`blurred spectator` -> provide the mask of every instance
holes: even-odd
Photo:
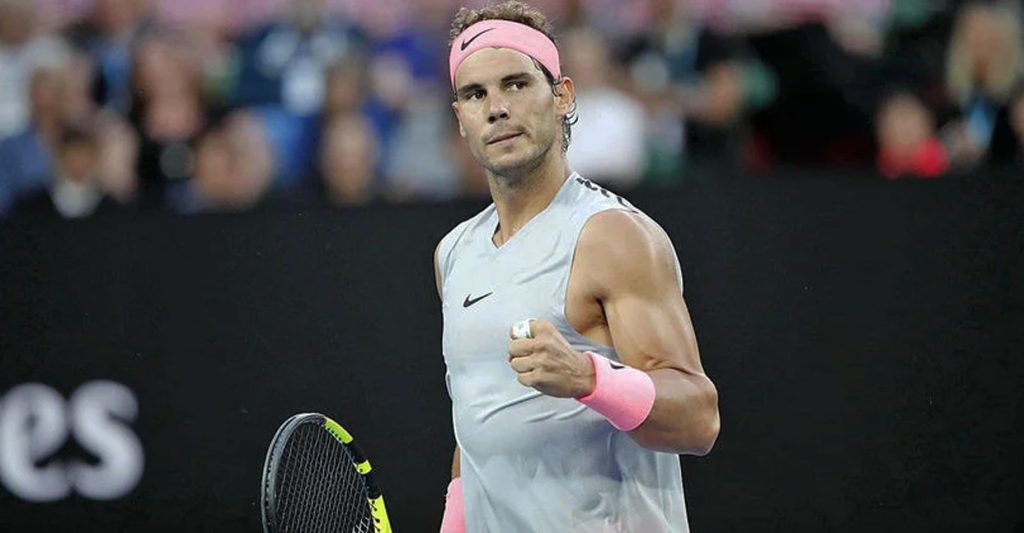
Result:
[[[193,172],[194,155],[191,148],[193,139],[205,125],[206,109],[204,105],[199,67],[194,57],[189,54],[181,42],[166,34],[149,36],[137,46],[134,56],[132,74],[133,100],[129,117],[141,138],[137,173],[143,178],[142,201],[148,207],[163,206],[166,189],[180,188]]]
[[[100,184],[104,191],[113,201],[122,206],[136,205],[138,186],[137,164],[139,149],[139,140],[136,133],[123,117],[109,110],[105,110],[98,115],[95,120],[100,150],[97,175]]]
[[[303,178],[311,172],[315,155],[320,112],[324,104],[328,68],[337,62],[360,56],[365,46],[361,30],[346,20],[330,18],[325,10],[324,0],[290,0],[284,17],[241,37],[237,44],[240,61],[240,70],[232,103],[241,106],[257,106],[259,115],[272,135],[271,139],[278,166],[276,174],[280,185],[285,188],[294,188],[303,185]]]
[[[33,0],[39,22],[45,31],[59,31],[88,18],[93,8],[93,0]]]
[[[417,96],[418,88],[414,82],[412,65],[400,52],[383,52],[370,57],[368,75],[369,91],[367,105],[369,116],[380,137],[383,163],[390,157],[391,141],[404,116],[406,110]]]
[[[45,190],[53,173],[53,151],[59,142],[64,120],[62,113],[61,69],[39,68],[32,75],[30,83],[31,123],[21,132],[0,141],[0,216],[6,214],[21,197],[32,195]]]
[[[395,202],[421,199],[444,200],[460,193],[461,182],[448,139],[451,125],[450,90],[447,80],[447,41],[450,21],[460,3],[455,0],[423,0],[413,3],[391,0],[385,0],[364,11],[363,18],[370,41],[370,98],[367,109],[380,141],[379,171],[383,179],[383,194]]]
[[[926,178],[938,177],[948,169],[948,161],[945,149],[935,134],[935,122],[931,113],[918,98],[909,93],[897,93],[888,99],[879,111],[876,124],[878,143],[880,147],[877,161],[880,172],[889,179],[907,176]]]
[[[927,107],[933,109],[944,99],[945,87],[944,81],[945,63],[944,52],[946,48],[948,29],[951,17],[944,16],[941,4],[924,0],[893,0],[885,24],[885,40],[883,54],[879,61],[881,76],[886,86],[883,90],[886,94],[894,88],[910,90],[921,98]]]
[[[553,21],[563,28],[582,26],[590,27],[606,38],[613,47],[644,30],[649,21],[647,10],[651,3],[637,0],[565,0],[558,2],[560,9],[551,11]]]
[[[269,148],[267,136],[259,119],[250,113],[238,111],[228,116],[222,124],[213,124],[202,132],[195,141],[195,154],[194,175],[184,188],[172,193],[170,200],[174,208],[180,213],[191,214],[202,212],[226,212],[247,210],[259,206],[266,200],[271,185],[273,162]]]
[[[756,114],[753,124],[759,138],[774,161],[783,164],[870,165],[875,158],[872,120],[879,106],[879,99],[885,89],[882,51],[891,2],[875,0],[838,1],[834,0],[772,0],[765,3],[779,8],[768,17],[778,24],[777,30],[752,35],[748,41],[779,78],[779,97],[772,107]]]
[[[1012,162],[1017,150],[1017,142],[1010,123],[1010,107],[1012,92],[1024,79],[1024,39],[1021,28],[1020,11],[1007,4],[971,3],[962,9],[958,15],[948,50],[947,61],[947,90],[958,117],[944,127],[944,137],[949,147],[952,163],[959,168],[969,167],[986,160],[997,165]]]
[[[331,205],[342,206],[364,204],[372,200],[376,195],[375,175],[378,155],[376,136],[370,124],[363,116],[353,113],[334,115],[325,127],[319,162],[319,168],[326,199]]]
[[[568,152],[568,160],[574,170],[597,182],[617,190],[629,189],[640,181],[645,169],[645,141],[646,123],[644,107],[637,100],[611,84],[614,72],[608,45],[596,31],[578,26],[565,34],[561,38],[562,49],[561,54],[565,73],[575,81],[579,121],[573,132],[573,137]]]
[[[50,196],[57,212],[64,218],[81,218],[92,214],[98,207],[104,196],[97,177],[100,148],[94,135],[90,131],[69,129],[62,136],[57,152],[57,162]]]
[[[217,195],[217,191],[223,184],[231,179],[233,160],[231,148],[222,131],[212,128],[200,134],[195,141],[195,172],[190,183],[185,187],[172,191],[167,200],[176,211],[182,214],[195,214],[208,209],[205,197]]]
[[[58,216],[67,219],[75,219],[87,217],[101,210],[109,210],[115,208],[115,202],[107,198],[98,176],[101,154],[99,142],[94,132],[84,128],[70,127],[63,130],[56,147],[56,158],[51,186],[47,191],[36,194],[20,202],[16,208],[16,216],[48,217]]]
[[[237,42],[241,59],[241,70],[234,103],[245,106],[264,105],[280,105],[290,112],[303,117],[318,112],[323,103],[325,74],[328,67],[349,54],[358,53],[363,45],[361,31],[346,21],[327,19],[324,8],[324,0],[290,0],[285,16],[243,37]]]
[[[884,42],[885,6],[886,2],[876,1],[872,2],[854,2],[838,4],[836,8],[826,19],[826,24],[833,41],[842,49],[850,55],[874,58],[881,54]]]
[[[432,64],[422,46],[426,39],[406,26],[397,24],[393,27],[378,26],[374,35],[381,40],[374,45],[368,72],[369,96],[365,110],[377,134],[379,148],[378,169],[382,179],[382,193],[395,202],[418,199],[447,199],[459,193],[460,182],[448,142],[451,115],[448,83],[440,81],[438,65]]]
[[[214,28],[218,31],[237,33],[249,30],[279,16],[283,9],[287,7],[288,0],[155,0],[155,17],[161,26]],[[340,0],[328,0],[331,4],[338,5]]]
[[[212,197],[210,204],[226,207],[235,210],[254,207],[269,199],[268,194],[271,186],[275,164],[264,125],[254,114],[242,111],[238,111],[231,114],[225,122],[224,133],[233,154],[232,181],[223,193]]]
[[[840,26],[849,23],[851,18],[861,19],[866,22],[879,21],[885,16],[891,5],[906,0],[690,0],[712,28],[718,31],[757,33],[782,30],[808,24],[833,23],[838,22]],[[852,31],[861,35],[853,38],[859,42],[855,48],[862,46],[867,35],[863,33],[864,27]],[[839,32],[850,31],[838,28]],[[915,2],[928,0],[909,0]]]
[[[361,113],[367,97],[368,83],[365,61],[355,56],[339,61],[330,66],[327,71],[326,92],[323,113],[327,116],[343,115],[353,113]]]
[[[646,104],[650,118],[648,135],[651,164],[648,178],[662,182],[674,180],[682,173],[682,154],[699,163],[725,163],[732,165],[741,162],[746,140],[741,121],[746,111],[764,106],[775,98],[774,80],[771,73],[736,39],[714,33],[703,26],[691,2],[687,0],[650,0],[650,29],[626,45],[624,54],[633,88]]]
[[[82,125],[94,120],[98,109],[96,103],[92,97],[92,90],[96,75],[94,65],[89,57],[79,52],[74,52],[62,70],[60,107],[63,120],[68,123]],[[115,113],[111,110],[111,114]]]
[[[16,206],[61,204],[68,214],[89,212],[90,198],[100,195],[99,206],[169,206],[181,212],[240,210],[317,194],[334,204],[487,196],[487,181],[454,127],[447,76],[447,29],[453,12],[462,5],[481,6],[487,0],[0,0],[0,217]],[[1024,165],[1024,61],[1020,1],[836,0],[534,0],[557,24],[564,71],[576,81],[579,118],[568,156],[573,168],[615,189],[627,189],[641,179],[650,184],[675,184],[682,178],[768,169],[773,164],[875,164],[886,177],[928,177],[985,163]]]
[[[371,41],[371,56],[397,56],[407,63],[412,77],[418,84],[439,82],[443,81],[447,58],[447,38],[451,19],[460,3],[455,0],[420,0],[415,2],[384,0],[375,9],[367,10],[364,21]]]
[[[95,0],[90,18],[69,30],[69,35],[74,45],[94,58],[98,74],[96,79],[95,96],[100,105],[109,106],[121,113],[128,113],[132,102],[131,87],[132,65],[135,48],[152,28],[150,0]]]
[[[461,187],[460,179],[447,134],[451,125],[449,118],[450,109],[436,92],[418,94],[406,108],[388,146],[387,159],[383,165],[385,192],[392,201],[430,200],[448,200],[458,195]]]
[[[58,68],[66,62],[68,51],[64,42],[56,36],[37,33],[36,14],[31,0],[0,0],[0,140],[23,131],[29,126],[30,114],[29,81],[33,73],[40,68]]]

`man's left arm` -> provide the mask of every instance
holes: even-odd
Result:
[[[581,236],[577,251],[580,270],[597,293],[609,328],[613,345],[622,363],[647,373],[655,385],[655,403],[645,421],[630,433],[631,438],[644,447],[668,452],[703,455],[709,452],[717,438],[720,425],[717,390],[705,373],[701,363],[695,334],[677,277],[675,255],[670,240],[663,230],[648,219],[623,211],[606,211],[591,218]]]
[[[623,380],[632,370],[607,370],[603,398],[613,412],[623,413],[640,423],[628,431],[630,435],[642,447],[671,453],[707,455],[717,438],[720,425],[717,390],[705,373],[701,364],[695,335],[677,277],[675,256],[669,239],[662,229],[648,219],[625,211],[605,211],[592,217],[585,227],[577,245],[572,275],[584,292],[600,302],[613,345],[622,363],[645,374],[634,373]],[[537,320],[532,326],[532,339],[513,340],[510,344],[510,362],[519,375],[520,382],[553,396],[581,398],[585,404],[595,389],[599,359],[574,351],[551,324]],[[641,411],[642,421],[636,418],[637,409]]]

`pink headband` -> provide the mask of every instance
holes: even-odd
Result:
[[[470,26],[452,42],[449,60],[451,84],[455,89],[455,73],[459,66],[472,54],[482,49],[496,47],[516,50],[536,60],[542,65],[557,79],[561,76],[558,51],[554,43],[543,33],[523,24],[504,20],[485,20]]]

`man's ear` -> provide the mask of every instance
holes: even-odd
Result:
[[[459,132],[461,137],[466,138],[466,133],[464,128],[463,128],[460,114],[460,110],[459,103],[456,101],[451,103],[451,105],[454,112],[456,116],[459,126]]]
[[[558,116],[563,117],[571,112],[572,105],[575,99],[575,91],[573,79],[563,76],[559,82],[554,87],[554,91],[556,100],[555,105]]]

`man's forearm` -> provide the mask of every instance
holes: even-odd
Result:
[[[674,369],[659,369],[647,372],[654,382],[656,394],[654,405],[646,420],[636,429],[630,432],[630,436],[643,447],[664,452],[694,455],[705,455],[711,450],[718,435],[720,425],[717,389],[707,376],[687,374]]]

